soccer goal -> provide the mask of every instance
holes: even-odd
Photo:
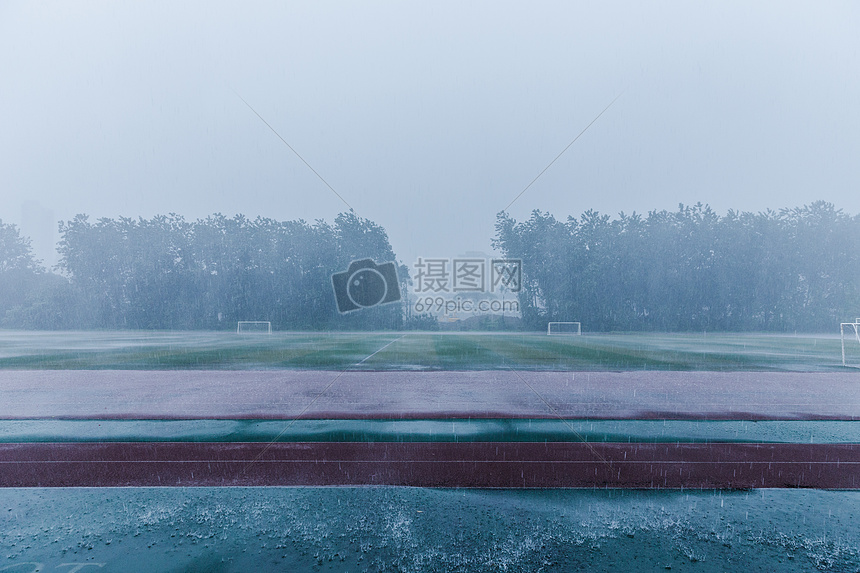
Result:
[[[856,356],[860,355],[860,318],[855,318],[854,323],[840,323],[840,330],[842,353],[842,360],[843,366],[847,366],[851,367],[860,368],[860,360],[853,360],[851,356]],[[848,339],[848,355],[846,355],[846,332]],[[853,348],[854,352],[851,351]]]
[[[548,322],[547,335],[581,335],[581,322]]]
[[[237,327],[237,334],[271,334],[272,332],[271,322],[267,321],[239,321]]]

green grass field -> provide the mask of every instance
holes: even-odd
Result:
[[[506,369],[539,370],[695,370],[728,371],[736,370],[817,371],[843,370],[839,336],[718,333],[683,333],[589,334],[581,336],[549,336],[537,333],[427,333],[371,332],[304,333],[288,332],[246,335],[223,332],[108,331],[64,332],[5,331],[0,331],[0,369],[229,369],[414,370],[483,370]],[[847,346],[849,364],[860,365],[860,344],[850,339]]]

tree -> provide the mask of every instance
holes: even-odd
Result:
[[[113,328],[234,328],[237,320],[267,320],[280,329],[400,328],[403,307],[394,303],[343,316],[337,313],[330,275],[345,270],[353,259],[370,258],[382,263],[396,259],[383,227],[350,213],[337,216],[334,226],[319,220],[312,225],[302,220],[281,222],[261,217],[251,220],[241,214],[230,218],[217,214],[190,223],[175,214],[149,219],[100,219],[92,224],[84,214],[61,224],[60,266],[71,278],[73,284],[85,297],[98,326]]]
[[[41,265],[33,256],[29,238],[22,237],[17,227],[13,224],[4,223],[0,218],[0,273],[6,273],[12,271],[26,271],[37,272],[41,269]]]
[[[652,211],[646,217],[621,215],[615,220],[591,210],[562,224],[547,213],[534,212],[526,222],[518,223],[502,212],[497,216],[495,245],[509,257],[523,259],[523,290],[520,297],[524,320],[531,328],[543,328],[547,320],[579,320],[592,330],[634,330],[651,329],[667,331],[712,330],[829,330],[840,321],[858,314],[860,298],[860,217],[849,217],[831,204],[820,201],[801,208],[756,214],[731,211],[721,218],[706,205],[680,206],[676,212]]]
[[[0,326],[12,328],[39,328],[43,329],[68,328],[79,309],[78,300],[66,279],[48,272],[42,266],[33,256],[29,239],[21,236],[16,226],[4,223],[0,219]]]

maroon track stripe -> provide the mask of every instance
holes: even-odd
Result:
[[[135,443],[24,443],[0,444],[0,487],[178,486],[282,486],[393,485],[430,487],[579,488],[706,488],[801,487],[835,489],[860,489],[860,444],[616,443],[524,443],[502,442],[453,443],[348,443],[336,442],[290,443]]]

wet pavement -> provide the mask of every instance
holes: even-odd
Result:
[[[860,420],[860,372],[683,372],[661,371],[605,372],[452,371],[434,372],[273,371],[134,371],[23,370],[0,372],[0,419],[66,418],[195,419],[307,419],[548,418],[599,419]]]

